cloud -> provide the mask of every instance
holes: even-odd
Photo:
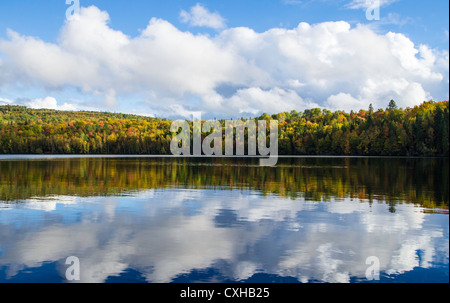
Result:
[[[22,104],[30,108],[36,109],[40,109],[44,108],[47,109],[64,110],[68,110],[70,111],[77,110],[76,106],[72,104],[64,103],[63,105],[59,105],[57,104],[57,100],[53,97],[48,97],[48,96],[44,98],[39,98],[28,101],[23,102]]]
[[[384,6],[388,6],[395,2],[399,1],[397,0],[353,0],[345,6],[348,8],[353,9],[365,9],[372,8],[375,6],[379,5],[380,7]]]
[[[255,115],[294,110],[303,110],[312,106],[335,106],[337,110],[342,105],[337,101],[346,99],[344,105],[356,110],[368,107],[371,102],[375,108],[385,108],[389,100],[394,99],[399,106],[412,106],[432,98],[442,99],[448,97],[448,51],[440,51],[425,45],[417,45],[402,33],[379,34],[367,25],[352,26],[344,21],[309,24],[303,22],[291,29],[275,28],[259,33],[248,27],[225,28],[212,36],[182,31],[166,20],[153,18],[137,37],[132,37],[110,27],[108,13],[93,6],[80,9],[79,17],[67,20],[55,44],[9,30],[7,39],[0,39],[0,52],[2,56],[2,78],[1,87],[14,84],[53,91],[75,90],[92,102],[91,106],[116,110],[120,106],[130,107],[129,97],[138,98],[146,107],[143,111],[170,118],[188,115],[188,111],[201,111],[204,117],[228,118],[243,114]],[[194,8],[188,14],[191,23],[198,14]],[[67,106],[49,102],[50,106]]]
[[[220,14],[211,12],[200,4],[198,2],[195,6],[191,7],[190,11],[188,12],[183,9],[180,13],[180,20],[184,23],[189,23],[190,26],[208,27],[215,29],[221,29],[225,27],[225,20]]]
[[[327,100],[325,104],[327,108],[338,109],[340,109],[348,112],[356,108],[362,108],[366,107],[364,101],[359,100],[355,98],[351,95],[346,93],[340,93],[335,95],[331,95]]]
[[[248,113],[254,115],[259,114],[262,107],[268,113],[275,113],[285,111],[291,112],[293,106],[297,108],[307,108],[318,107],[319,105],[312,102],[304,101],[293,89],[284,89],[277,87],[275,87],[269,90],[264,90],[258,87],[247,88],[239,90],[230,98],[224,100],[225,106],[236,110],[239,114]]]
[[[381,18],[380,23],[382,23],[382,25],[386,25],[390,24],[392,25],[403,26],[412,21],[413,19],[409,17],[403,17],[400,15],[396,13],[388,13],[386,17]]]
[[[13,103],[11,100],[3,98],[0,98],[0,105],[9,105]]]
[[[443,70],[447,71],[448,74],[449,70],[449,52],[445,50],[438,55],[437,63]]]

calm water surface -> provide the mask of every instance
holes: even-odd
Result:
[[[66,260],[70,255],[80,258],[80,282],[368,282],[366,272],[371,264],[366,264],[367,257],[374,256],[379,260],[380,282],[449,282],[448,159],[368,158],[280,158],[276,167],[258,167],[258,159],[236,158],[92,157],[58,157],[0,156],[0,282],[66,282]]]

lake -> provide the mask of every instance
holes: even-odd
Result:
[[[448,159],[312,157],[279,157],[276,167],[260,167],[258,158],[129,157],[39,156],[0,156],[0,282],[69,282],[77,271],[79,282],[287,282],[329,282],[333,283],[396,282],[449,282],[449,243],[448,188],[449,180]],[[78,262],[66,262],[72,255]],[[67,270],[77,264],[77,270]]]

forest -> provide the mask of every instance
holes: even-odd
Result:
[[[314,108],[298,112],[294,110],[270,115],[265,113],[252,120],[279,120],[278,135],[279,155],[344,155],[367,156],[449,156],[449,108],[448,101],[437,102],[430,100],[412,108],[398,108],[394,100],[390,100],[385,109],[374,110],[371,104],[368,109],[362,109],[358,112],[331,111],[326,109]],[[170,155],[170,143],[174,134],[170,132],[171,120],[126,114],[80,111],[61,111],[46,109],[33,109],[22,106],[5,105],[0,107],[0,154],[97,154]],[[203,139],[209,133],[202,133]],[[220,120],[223,126],[225,121]]]

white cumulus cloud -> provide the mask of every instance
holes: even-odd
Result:
[[[292,29],[273,28],[261,33],[246,27],[224,28],[212,36],[183,31],[164,19],[151,18],[146,28],[135,38],[109,26],[110,19],[107,12],[92,6],[80,10],[79,17],[67,20],[61,29],[57,42],[52,43],[9,30],[7,39],[0,39],[1,77],[0,87],[17,84],[31,88],[35,87],[58,91],[74,88],[93,102],[92,106],[116,110],[119,105],[130,106],[127,102],[129,96],[139,96],[146,107],[145,112],[166,117],[186,115],[190,111],[200,111],[214,117],[229,117],[246,113],[253,115],[328,106],[339,109],[343,106],[356,110],[367,109],[371,102],[375,108],[384,108],[392,98],[402,107],[416,105],[431,98],[444,99],[448,94],[448,51],[437,50],[425,45],[417,45],[402,33],[379,34],[368,26],[362,25],[353,26],[344,21],[310,24],[302,22]],[[188,12],[182,13],[191,24],[200,24],[201,16],[217,16],[197,4]],[[220,23],[208,23],[210,27],[223,28],[223,19]],[[35,104],[42,102],[57,106],[49,100],[34,100]],[[104,101],[100,104],[95,104],[99,98]]]
[[[77,110],[77,109],[76,105],[65,103],[59,106],[57,101],[54,97],[50,97],[48,96],[44,98],[38,98],[28,101],[26,101],[22,104],[30,108],[36,109],[40,109],[45,108],[45,109],[66,110]]]

